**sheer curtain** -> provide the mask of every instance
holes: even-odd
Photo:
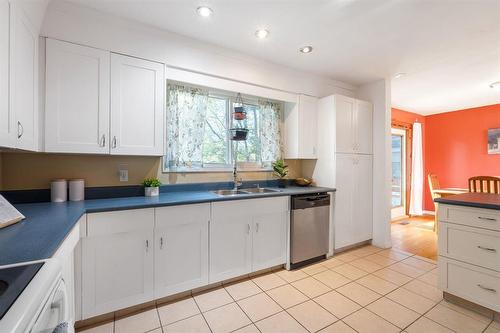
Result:
[[[260,111],[260,141],[261,159],[263,166],[269,166],[271,162],[281,158],[283,149],[282,144],[281,130],[282,116],[281,103],[266,101],[259,101]]]
[[[203,89],[184,86],[180,85],[168,84],[167,103],[167,167],[172,170],[179,168],[186,168],[201,167],[203,158],[203,142],[206,111],[208,100],[208,91]]]
[[[413,159],[412,164],[411,192],[410,197],[410,207],[409,211],[410,215],[423,215],[422,201],[423,199],[423,163],[422,140],[422,128],[420,123],[417,122],[413,124],[413,136],[412,155]]]

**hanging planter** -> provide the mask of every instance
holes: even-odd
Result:
[[[240,93],[238,93],[234,104],[235,104],[233,111],[233,116],[234,120],[240,121],[246,119],[246,112],[243,105],[243,101]]]
[[[231,140],[236,141],[243,141],[247,139],[248,131],[248,129],[244,128],[234,128],[230,129],[231,136]]]

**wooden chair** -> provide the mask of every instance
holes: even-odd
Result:
[[[476,176],[475,177],[471,177],[468,181],[469,192],[484,193],[493,193],[500,194],[500,178],[491,176]]]
[[[438,198],[441,196],[440,195],[434,192],[436,190],[440,188],[439,180],[435,174],[429,174],[428,176],[428,180],[431,196],[432,199]],[[438,204],[434,202],[435,212],[435,219],[434,228],[433,228],[436,233],[437,229],[437,216]]]

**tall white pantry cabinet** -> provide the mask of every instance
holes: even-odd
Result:
[[[336,187],[333,211],[334,241],[334,248],[337,250],[372,239],[373,185],[372,126],[373,108],[371,103],[340,95],[332,95],[319,100],[318,107],[318,159],[313,176],[319,186]]]

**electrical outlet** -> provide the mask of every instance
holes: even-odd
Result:
[[[128,182],[128,170],[124,169],[126,170],[119,170],[119,178],[120,182]]]
[[[120,164],[118,168],[119,181],[122,182],[128,182],[128,170],[127,165],[123,164]]]

